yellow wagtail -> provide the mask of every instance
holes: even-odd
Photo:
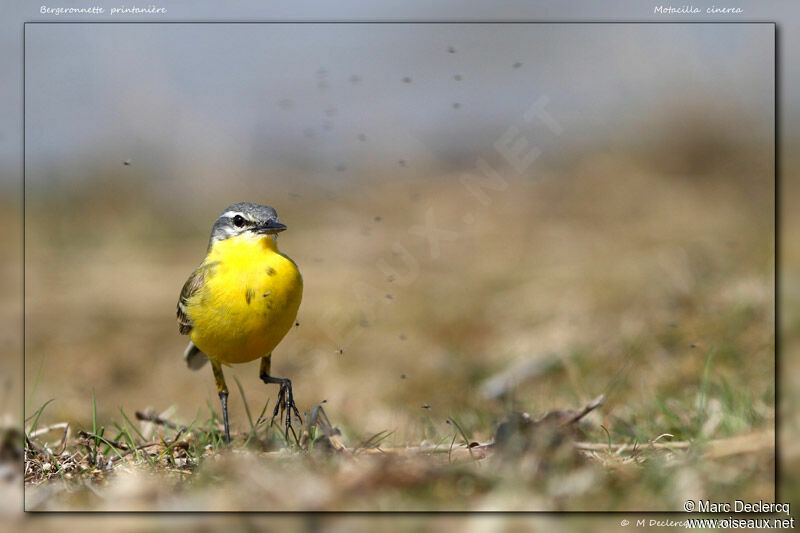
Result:
[[[286,438],[291,427],[292,411],[300,419],[293,397],[291,380],[270,376],[271,353],[294,324],[302,296],[302,278],[296,264],[277,249],[277,234],[287,227],[278,221],[277,213],[272,207],[244,202],[230,205],[214,223],[205,259],[184,284],[177,306],[177,315],[180,333],[189,335],[191,340],[184,354],[188,366],[195,371],[210,360],[222,406],[226,442],[230,442],[227,406],[228,391],[221,366],[249,362],[261,357],[260,378],[267,384],[281,384],[273,419],[281,409],[286,408]]]

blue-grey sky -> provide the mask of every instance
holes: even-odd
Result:
[[[785,139],[800,138],[800,71],[796,57],[800,44],[800,6],[791,0],[764,2],[756,0],[742,0],[726,3],[726,5],[743,7],[743,15],[656,15],[652,8],[662,2],[642,2],[638,0],[622,0],[612,3],[600,3],[587,0],[570,0],[547,2],[530,2],[526,0],[512,0],[501,4],[476,0],[432,3],[395,0],[381,3],[354,1],[332,3],[317,1],[299,3],[283,1],[265,3],[250,1],[223,4],[214,0],[171,0],[160,4],[168,8],[168,14],[159,17],[57,16],[39,14],[40,3],[11,1],[2,3],[3,15],[0,19],[0,67],[4,74],[0,79],[0,176],[0,183],[12,185],[21,183],[22,155],[22,77],[23,21],[34,21],[125,20],[146,21],[165,20],[443,20],[634,21],[687,22],[710,21],[732,22],[747,21],[777,22],[780,54],[782,131]],[[692,3],[703,10],[719,2],[702,1]],[[92,3],[109,8],[119,3],[100,0]],[[626,48],[636,48],[635,44],[628,42]],[[730,54],[730,60],[736,62],[736,54]],[[657,68],[659,62],[653,61],[650,66]],[[146,47],[146,43],[138,42],[136,46]]]
[[[459,156],[471,161],[485,150],[537,100],[546,97],[549,110],[570,134],[565,138],[534,132],[539,146],[552,143],[613,145],[642,135],[654,123],[682,110],[742,116],[749,126],[738,133],[758,140],[771,137],[773,126],[773,25],[701,24],[200,24],[29,24],[26,35],[27,176],[31,184],[50,179],[67,180],[90,173],[93,165],[143,160],[199,179],[256,168],[301,166],[305,173],[321,177],[373,172],[402,159],[425,169]]]

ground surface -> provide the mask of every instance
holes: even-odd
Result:
[[[486,190],[485,204],[449,172],[436,177],[389,174],[359,183],[323,186],[292,178],[258,187],[233,185],[228,197],[196,198],[178,207],[109,174],[98,174],[90,192],[29,195],[26,259],[26,430],[30,437],[26,475],[26,509],[371,509],[680,510],[686,498],[771,500],[774,493],[774,207],[771,169],[731,155],[702,174],[687,174],[637,154],[602,151],[540,169],[536,176],[509,176],[505,190]],[[187,339],[178,335],[173,310],[183,281],[202,258],[210,225],[224,205],[244,199],[273,204],[290,229],[280,237],[279,246],[298,263],[306,281],[298,325],[273,354],[273,373],[292,378],[301,410],[322,404],[346,451],[287,449],[278,431],[257,420],[266,400],[271,410],[278,390],[260,383],[256,363],[227,369],[234,440],[232,449],[221,448],[215,416],[219,409],[210,369],[190,373],[180,357]],[[520,432],[512,451],[464,445],[492,443],[498,424],[515,411],[529,413],[534,421],[551,410],[579,409],[602,393],[606,402],[584,417],[578,430]],[[135,412],[156,413],[185,431],[135,419]],[[154,442],[138,454],[125,449]],[[88,238],[72,239],[80,226]]]

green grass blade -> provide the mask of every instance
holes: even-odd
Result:
[[[243,401],[245,409],[251,429],[251,433],[255,433],[255,427],[248,404],[246,398],[245,394],[238,378],[234,375],[234,379],[236,383]]]
[[[35,418],[28,432],[32,434],[34,432],[37,425],[40,417],[45,408],[55,399],[51,399],[45,402],[32,416],[26,419],[26,423],[30,418]]]
[[[125,426],[128,430],[132,428],[143,442],[146,440],[142,433],[140,432],[138,428],[127,416],[124,412],[120,406],[120,412],[125,422]]]
[[[700,415],[704,417],[706,416],[706,410],[708,402],[708,397],[710,385],[710,376],[713,358],[717,348],[711,348],[708,353],[705,364],[699,392],[698,410]]]
[[[461,435],[465,442],[465,444],[472,459],[475,459],[474,455],[470,446],[470,442],[464,431],[459,423],[452,417],[448,418],[448,419],[457,429]]]
[[[96,440],[105,444],[106,444],[107,448],[113,450],[116,455],[121,459],[125,458],[124,457],[111,442],[98,435],[97,434],[96,439]],[[95,458],[95,465],[96,463],[96,456]]]
[[[45,356],[43,356],[40,363],[34,382],[33,387],[27,401],[25,408],[25,412],[29,411],[41,380],[43,374],[43,370],[45,361]]]
[[[92,388],[92,405],[93,411],[92,418],[93,428],[92,432],[95,436],[98,434],[97,427],[97,416],[96,401],[95,392]],[[99,445],[99,440],[96,436],[94,440],[93,455],[93,464],[96,464],[97,454],[97,449]]]

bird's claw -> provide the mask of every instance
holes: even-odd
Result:
[[[293,397],[292,385],[290,380],[286,379],[281,385],[278,395],[278,400],[273,412],[271,425],[277,416],[280,422],[279,413],[282,417],[285,410],[285,437],[287,441],[290,430],[297,441],[297,437],[291,422],[292,414],[296,416],[298,420],[302,423],[302,419]]]

